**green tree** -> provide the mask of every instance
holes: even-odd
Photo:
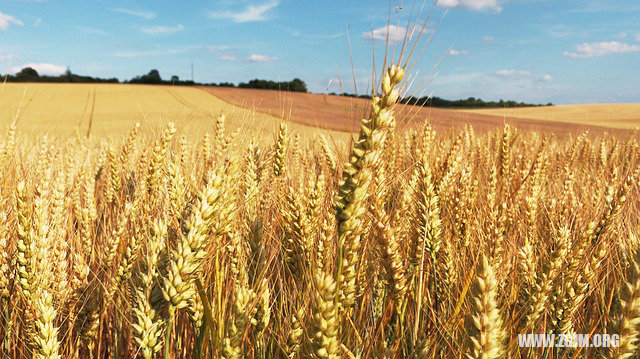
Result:
[[[31,78],[38,78],[39,76],[38,72],[34,69],[30,67],[26,67],[16,74],[17,79],[18,78],[26,78],[24,79]]]
[[[152,69],[146,76],[149,83],[161,83],[162,81],[159,71],[156,69]]]

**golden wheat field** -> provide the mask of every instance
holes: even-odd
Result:
[[[244,131],[246,118],[274,119],[198,97],[198,90],[143,86],[129,88],[126,94],[109,93],[110,86],[84,86],[82,96],[48,85],[34,85],[24,96],[7,85],[1,99],[22,106],[16,122],[9,122],[0,142],[0,348],[1,357],[76,358],[554,358],[598,357],[625,358],[637,355],[640,315],[640,223],[639,208],[640,151],[637,133],[614,134],[582,132],[563,137],[520,130],[508,125],[480,135],[469,125],[459,131],[437,132],[427,123],[417,128],[398,129],[394,108],[405,71],[395,65],[384,71],[380,90],[356,138],[342,141],[328,134],[305,132],[308,142],[292,134],[293,126],[286,122],[263,127],[262,134]],[[518,333],[606,335],[609,347],[530,348],[519,345]],[[59,142],[47,137],[38,116],[51,116],[57,130],[77,133]],[[57,116],[55,107],[62,99],[87,105],[67,120]],[[144,127],[134,123],[154,120],[164,129],[141,136]],[[194,129],[168,121],[183,116],[195,122]],[[137,106],[139,117],[117,119],[109,110],[132,114]],[[159,102],[175,103],[175,110],[153,111]],[[36,93],[49,93],[50,99],[37,100]]]
[[[635,129],[640,127],[640,104],[591,104],[587,105],[569,105],[515,108],[499,109],[484,109],[464,110],[464,112],[501,116],[542,120],[578,124],[587,124],[612,128],[629,129]]]
[[[261,134],[275,130],[281,119],[227,103],[197,88],[189,87],[112,84],[89,84],[5,83],[0,85],[0,126],[5,128],[14,124],[20,134],[39,137],[47,134],[50,140],[63,141],[79,136],[84,137],[88,135],[95,139],[118,138],[125,136],[133,123],[140,122],[142,134],[156,134],[161,131],[160,124],[172,121],[183,134],[192,135],[202,134],[212,127],[215,117],[223,113],[228,117],[228,127],[242,130],[245,137],[249,135],[256,138],[264,138]],[[309,128],[292,123],[292,129],[295,133],[318,132]],[[340,133],[328,131],[324,134],[345,139]]]

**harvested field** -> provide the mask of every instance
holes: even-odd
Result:
[[[367,116],[368,100],[340,96],[285,92],[276,91],[219,87],[200,87],[204,90],[229,103],[278,117],[289,118],[294,122],[310,126],[340,131],[357,131],[360,119]],[[436,130],[444,130],[471,125],[476,131],[483,132],[491,131],[507,123],[524,130],[532,130],[548,133],[552,132],[558,135],[587,130],[598,132],[605,130],[605,123],[601,121],[593,124],[541,120],[545,117],[535,118],[522,118],[522,116],[505,116],[497,110],[486,110],[493,113],[480,113],[485,110],[474,111],[466,111],[399,105],[397,110],[399,127],[412,127],[423,123],[426,118]],[[626,132],[606,129],[615,132]],[[631,127],[619,127],[625,129]]]

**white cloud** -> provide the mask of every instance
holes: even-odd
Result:
[[[10,25],[23,26],[24,24],[23,22],[10,15],[4,14],[0,11],[0,30],[6,30]]]
[[[230,53],[226,53],[218,56],[219,61],[220,60],[227,61],[236,61],[237,59],[235,55]]]
[[[42,24],[42,22],[43,22],[41,18],[36,18],[36,20],[34,22],[34,26],[38,26]]]
[[[135,10],[120,8],[114,8],[110,10],[114,12],[115,12],[132,16],[138,17],[149,20],[155,18],[156,14],[153,12],[141,10]]]
[[[623,53],[640,52],[640,45],[631,45],[615,41],[609,42],[584,43],[575,46],[576,51],[572,52],[564,52],[563,55],[568,57],[577,58],[591,58],[603,56],[608,54]]]
[[[366,38],[384,41],[386,41],[388,35],[389,41],[402,41],[405,37],[407,30],[405,27],[393,25],[388,25],[375,29],[370,32],[364,32],[363,35]]]
[[[10,73],[16,73],[22,70],[23,68],[30,67],[34,69],[41,75],[60,75],[66,72],[67,68],[66,66],[44,63],[29,63],[19,66],[15,66],[10,69]]]
[[[627,33],[625,32],[621,32],[617,34],[613,37],[615,37],[619,39],[624,39],[627,35]]]
[[[527,78],[531,77],[531,72],[522,70],[506,69],[501,70],[497,71],[493,74],[501,78],[510,79],[518,79]]]
[[[210,12],[208,17],[215,19],[228,19],[238,23],[261,21],[264,21],[268,19],[267,12],[279,5],[279,0],[272,0],[260,5],[248,5],[243,11],[236,11]]]
[[[278,58],[260,54],[251,54],[247,59],[248,61],[255,62],[272,62],[276,60]]]
[[[637,32],[634,36],[634,38],[638,41],[640,41],[640,31],[638,34]]]
[[[495,37],[493,36],[485,36],[481,39],[483,39],[483,41],[488,43],[491,42],[495,41]]]
[[[475,11],[491,10],[497,13],[501,12],[502,8],[499,4],[497,0],[439,0],[438,3],[439,6],[447,8],[455,8],[460,7]]]
[[[466,55],[469,54],[469,51],[465,50],[458,50],[451,48],[448,52],[449,55],[454,56]]]
[[[161,34],[169,34],[182,31],[185,29],[185,26],[178,24],[180,25],[172,26],[163,26],[159,25],[153,26],[147,26],[142,28],[141,31],[146,34],[154,35]]]
[[[543,76],[542,80],[545,82],[549,82],[553,81],[553,77],[549,74],[547,74]]]

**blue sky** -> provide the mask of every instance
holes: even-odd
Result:
[[[361,92],[366,90],[372,67],[372,28],[377,63],[382,59],[384,44],[378,35],[386,31],[389,1],[363,1],[225,0],[219,1],[115,0],[111,1],[27,0],[0,0],[0,73],[13,72],[29,64],[43,73],[61,73],[68,67],[75,73],[104,77],[130,78],[157,68],[165,79],[174,74],[188,80],[191,76],[191,60],[194,64],[195,80],[201,82],[245,81],[255,78],[286,80],[298,77],[306,81],[313,92],[340,92],[339,77],[346,92],[354,91],[346,30],[351,36],[356,81]],[[531,102],[578,103],[640,102],[640,2],[633,0],[440,0],[428,28],[428,36],[444,12],[445,16],[416,65],[417,84],[426,79],[418,92],[453,99],[473,96],[489,100],[506,99]],[[392,5],[391,36],[402,37],[413,2],[395,0]]]

